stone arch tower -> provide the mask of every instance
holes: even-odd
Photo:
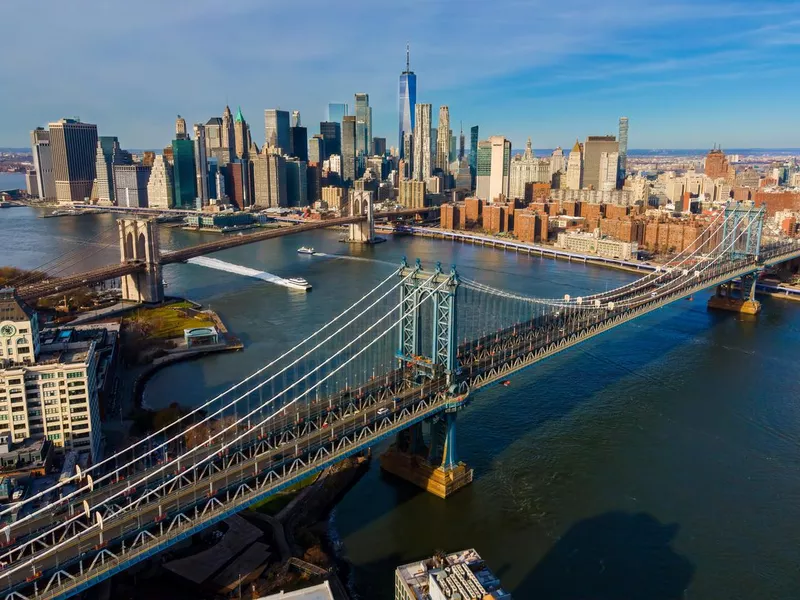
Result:
[[[132,301],[150,303],[158,303],[163,301],[164,295],[157,223],[155,219],[141,219],[123,218],[118,220],[120,242],[121,262],[125,264],[133,262],[144,264],[143,270],[122,277],[122,299]]]
[[[347,242],[360,243],[373,244],[378,241],[375,236],[373,200],[373,192],[366,190],[356,190],[351,192],[350,205],[350,216],[364,215],[368,218],[364,221],[349,225],[349,234]]]

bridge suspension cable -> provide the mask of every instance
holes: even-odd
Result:
[[[692,243],[692,245],[686,248],[666,263],[660,266],[654,271],[615,289],[582,297],[583,302],[593,302],[597,300],[608,300],[652,285],[659,280],[668,276],[676,269],[681,268],[688,260],[697,258],[697,254],[710,254],[701,252],[703,243],[689,252],[690,248],[704,238],[698,235]],[[718,212],[713,221],[702,232],[707,234],[706,241],[711,239],[724,227],[725,219],[719,224],[716,223],[725,216],[725,210]]]
[[[345,310],[287,351],[247,377],[206,402],[196,407],[175,421],[83,471],[1,511],[0,517],[13,511],[17,511],[24,505],[39,499],[70,484],[76,479],[82,478],[103,466],[123,456],[130,451],[163,435],[178,424],[200,413],[216,402],[261,374],[299,349],[336,323],[379,290],[388,282],[396,277],[399,269],[394,272]],[[173,437],[126,463],[101,476],[91,483],[95,485],[112,477],[158,451],[177,439],[226,410],[299,362],[354,322],[411,277],[413,273],[400,280],[364,310],[334,333],[265,381],[258,386],[249,390],[202,420],[183,430]],[[63,503],[90,489],[89,483],[51,504],[27,515],[16,522],[17,526],[45,512],[52,510],[53,506]]]
[[[714,260],[708,262],[702,267],[693,271],[685,270],[674,279],[664,286],[668,286],[680,281],[684,277],[698,277],[709,269],[718,265],[720,261],[725,260],[728,251],[733,249],[741,237],[748,233],[749,226],[741,229],[736,237],[731,240],[721,253],[719,253]],[[614,307],[629,307],[637,305],[649,300],[651,298],[644,296],[637,296],[625,301],[619,302],[614,302]],[[724,237],[712,251],[713,254],[726,242]],[[730,232],[728,237],[733,237],[735,230]],[[752,211],[752,207],[750,207],[747,214],[749,216]],[[662,292],[658,292],[658,297],[665,294]]]
[[[345,362],[301,394],[282,406],[251,428],[247,429],[218,449],[217,453],[222,452],[245,437],[252,434],[253,429],[257,429],[320,386],[324,382],[357,358],[389,333],[396,330],[396,323],[392,322],[382,331]],[[10,575],[34,563],[74,540],[99,527],[99,523],[95,522],[82,531],[37,554],[22,564],[9,565],[4,574]],[[348,348],[368,334],[387,318],[399,310],[401,319],[409,315],[424,303],[432,299],[433,294],[421,294],[407,311],[403,312],[403,301],[400,302],[348,344]],[[300,382],[295,382],[263,405],[248,413],[209,438],[208,443],[219,437],[263,409],[268,404],[296,386]],[[135,488],[179,462],[181,458],[174,458],[128,487]],[[136,505],[168,486],[183,475],[182,471],[170,477],[158,487],[148,491],[137,501]],[[32,546],[58,528],[69,524],[82,517],[76,515],[24,544]],[[122,490],[90,507],[89,512],[106,505],[120,496],[124,496],[127,490]],[[187,468],[195,469],[215,457],[216,452],[200,459]],[[132,508],[133,503],[111,513],[106,519],[110,520]],[[12,554],[20,550],[16,548],[0,558],[9,560]],[[438,291],[449,282],[445,279],[432,292]],[[329,361],[347,349],[341,348]],[[433,274],[425,283],[429,283],[437,274]],[[320,369],[323,365],[319,365],[315,370]]]
[[[78,239],[74,242],[79,246],[62,254],[31,269],[26,273],[6,283],[7,286],[20,287],[36,281],[36,273],[43,273],[52,278],[72,266],[104,250],[114,247],[117,243],[116,236],[112,240],[108,235],[111,230],[117,228],[116,220],[111,225],[99,231],[95,236],[85,239]],[[85,252],[89,247],[100,245],[100,248],[91,253]]]
[[[652,289],[661,279],[668,278],[678,279],[690,273],[679,271],[680,267],[697,254],[701,249],[697,248],[683,257],[680,262],[659,273],[649,274],[630,283],[603,293],[567,299],[548,299],[529,296],[498,289],[470,279],[462,278],[461,282],[468,288],[481,292],[495,295],[502,298],[534,304],[539,304],[561,309],[598,310],[607,310],[610,301],[616,307],[631,306],[642,298],[650,298],[650,296],[636,296],[636,292]],[[716,264],[716,260],[725,255],[746,232],[748,228],[744,228],[739,233],[714,260],[706,261],[706,267],[698,271],[703,273],[711,265]],[[715,256],[717,252],[734,233],[733,230],[712,249],[707,254]],[[725,220],[713,230],[714,235],[724,226]],[[720,212],[712,223],[716,223],[724,213]],[[752,206],[748,210],[748,216],[752,211]],[[733,219],[732,215],[727,219]]]

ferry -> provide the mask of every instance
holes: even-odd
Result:
[[[299,277],[287,278],[286,281],[290,288],[302,290],[306,291],[310,291],[312,288],[308,281],[303,278]]]
[[[297,253],[304,254],[313,255],[315,251],[314,248],[310,247],[304,247],[304,246],[297,249]]]

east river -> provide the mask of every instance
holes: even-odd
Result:
[[[459,454],[475,471],[474,483],[445,502],[382,474],[376,463],[335,508],[331,528],[352,568],[352,583],[362,599],[392,599],[394,566],[444,550],[475,547],[518,599],[787,599],[800,597],[800,369],[800,304],[765,299],[762,314],[754,321],[707,311],[705,294],[632,322],[512,377],[511,387],[496,386],[480,392],[459,416]],[[287,237],[221,252],[220,259],[285,276],[305,276],[315,287],[307,296],[254,280],[193,265],[171,265],[164,270],[169,292],[212,306],[246,345],[244,352],[214,356],[173,366],[156,374],[145,391],[145,402],[157,408],[173,401],[192,406],[236,382],[315,329],[387,276],[404,255],[428,265],[455,263],[462,274],[494,286],[544,297],[606,289],[631,280],[632,274],[445,242],[402,237],[370,249],[338,243],[340,233],[328,231]],[[113,216],[105,215],[40,219],[32,208],[0,209],[0,264],[32,269],[80,248],[87,254],[86,268],[119,260]],[[216,236],[162,228],[162,249],[174,249]],[[316,258],[295,254],[301,244],[344,258]]]

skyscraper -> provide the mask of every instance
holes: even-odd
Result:
[[[349,108],[347,103],[329,103],[328,106],[326,118],[328,122],[336,122],[340,124],[343,122],[344,117],[349,115]]]
[[[320,123],[320,133],[325,141],[325,154],[323,160],[325,160],[332,154],[341,154],[342,134],[341,124],[334,121],[324,121]]]
[[[463,124],[460,125],[459,143],[459,147],[458,154],[457,158],[459,162],[465,157],[465,136],[463,130]]]
[[[562,148],[559,146],[552,152],[550,162],[550,170],[551,176],[557,172],[565,172],[566,166],[565,157]]]
[[[307,184],[307,162],[293,158],[286,161],[285,169],[286,175],[286,194],[288,206],[302,207],[308,205]]]
[[[413,132],[405,133],[401,150],[401,155],[406,158],[400,159],[406,164],[402,173],[402,177],[411,177],[413,173],[413,157],[414,153]]]
[[[227,104],[223,113],[221,129],[221,145],[223,152],[221,164],[226,164],[232,160],[235,154],[235,139],[234,120],[229,106]]]
[[[308,153],[309,162],[319,164],[321,165],[326,158],[326,145],[324,137],[318,133],[309,140],[309,148]]]
[[[372,135],[371,115],[372,111],[369,105],[369,97],[367,93],[355,93],[356,132],[356,151],[358,155],[372,155],[371,145]]]
[[[356,138],[357,122],[355,116],[345,116],[342,125],[341,159],[342,161],[342,177],[344,181],[348,181],[352,183],[356,178]]]
[[[478,143],[477,160],[477,182],[476,197],[492,202],[501,196],[509,198],[509,178],[511,147],[511,142],[502,136],[493,136],[486,140]]]
[[[628,118],[623,116],[619,120],[619,184],[621,185],[624,181],[627,175],[627,157],[628,135]]]
[[[445,174],[449,173],[450,137],[449,108],[447,105],[440,106],[439,114],[436,157],[435,168],[440,170]]]
[[[267,157],[267,170],[268,180],[269,202],[269,207],[283,207],[287,206],[287,176],[286,161],[285,157],[274,152],[270,152]],[[265,151],[270,149],[266,148]]]
[[[611,191],[616,189],[618,181],[619,152],[602,152],[600,156],[599,177],[598,189],[601,191]]]
[[[265,109],[265,143],[271,147],[277,147],[281,149],[284,154],[288,154],[291,148],[290,133],[290,112],[278,109]]]
[[[308,160],[308,145],[307,128],[300,126],[294,126],[290,128],[291,156],[307,162]]]
[[[187,127],[185,119],[179,115],[178,115],[176,119],[176,139],[187,139]]]
[[[200,206],[206,206],[209,200],[208,185],[208,165],[206,149],[206,134],[204,125],[200,124],[195,124],[193,128],[195,137],[194,142],[195,165],[196,171],[196,184],[197,196],[200,202]]]
[[[113,167],[117,164],[124,164],[121,155],[121,150],[117,137],[107,136],[100,136],[98,140],[96,156],[96,185],[92,195],[100,204],[116,204],[114,192],[115,188],[113,178]]]
[[[222,146],[222,118],[218,117],[212,117],[206,122],[205,127],[206,149],[206,154],[209,158],[218,154],[217,152]]]
[[[510,171],[509,198],[516,199],[521,199],[525,197],[525,184],[534,182],[547,183],[551,182],[550,165],[548,159],[537,159],[534,155],[531,139],[528,138],[523,156],[517,155],[511,160]]]
[[[176,208],[187,209],[195,208],[196,188],[196,176],[194,147],[192,141],[187,139],[176,139],[172,141],[173,165],[174,203]]]
[[[373,150],[373,155],[380,156],[384,156],[386,153],[386,138],[382,137],[374,137],[372,142]]]
[[[479,126],[475,126],[471,127],[469,164],[470,169],[473,180],[473,188],[476,182],[477,172],[477,158],[479,138]]]
[[[159,154],[155,158],[147,186],[147,192],[148,206],[152,208],[169,209],[174,207],[173,185],[172,166],[164,158],[163,154]]]
[[[55,200],[55,186],[49,132],[43,128],[39,127],[31,132],[31,141],[33,162],[36,175],[37,183],[38,197],[43,200]]]
[[[293,110],[291,114],[291,118],[290,125],[292,127],[300,127],[301,125],[301,120],[300,111],[298,110]]]
[[[423,181],[427,180],[431,175],[432,171],[431,158],[431,116],[432,104],[416,104],[415,109],[415,123],[413,143],[414,148],[413,167],[413,179]]]
[[[567,169],[566,175],[567,189],[572,190],[580,190],[583,186],[583,163],[582,150],[580,144],[577,139],[568,156]]]
[[[416,83],[416,75],[410,69],[410,50],[407,44],[407,53],[406,70],[400,75],[399,84],[399,100],[398,104],[399,114],[399,131],[398,142],[401,153],[401,158],[405,158],[405,149],[404,136],[412,134],[415,130]]]
[[[151,172],[151,167],[138,163],[136,164],[122,165],[118,164],[113,166],[113,175],[115,190],[115,196],[118,206],[133,208],[144,208],[148,207],[148,191],[147,187]]]
[[[237,158],[242,159],[246,157],[250,144],[250,140],[249,129],[241,111],[241,107],[239,107],[234,122],[234,144],[235,154]]]
[[[614,136],[588,136],[583,148],[583,187],[598,190],[600,189],[600,160],[602,152],[613,153],[619,153],[619,146]]]
[[[49,124],[49,135],[55,185],[56,199],[59,203],[80,203],[90,196],[96,172],[97,127],[93,124],[82,123],[76,119],[62,119],[57,122]]]

